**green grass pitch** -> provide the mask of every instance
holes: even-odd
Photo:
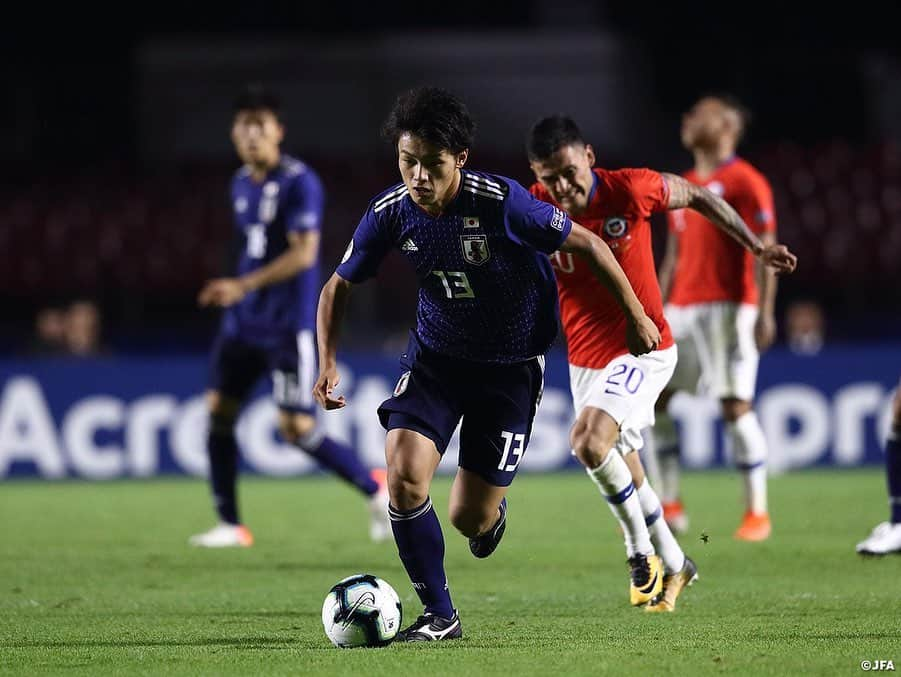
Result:
[[[769,483],[775,535],[765,544],[736,543],[731,537],[740,515],[738,476],[724,472],[687,474],[684,491],[693,525],[682,543],[699,564],[701,580],[683,596],[675,615],[651,615],[628,606],[626,557],[611,514],[584,474],[521,475],[511,488],[509,521],[504,543],[489,560],[476,560],[445,519],[449,480],[438,480],[432,494],[446,531],[448,580],[463,621],[464,640],[432,645],[392,645],[384,649],[338,650],[329,644],[320,625],[321,602],[332,583],[355,572],[379,574],[397,588],[409,621],[421,611],[392,544],[370,544],[364,503],[350,489],[329,477],[288,480],[244,479],[240,488],[245,517],[258,542],[247,550],[203,551],[187,547],[187,536],[213,523],[205,483],[183,479],[105,483],[4,483],[0,496],[0,674],[180,674],[515,675],[859,674],[861,660],[893,660],[901,670],[901,556],[861,561],[853,547],[886,513],[884,478],[880,470],[791,473]]]

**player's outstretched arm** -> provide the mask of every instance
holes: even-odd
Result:
[[[210,280],[205,284],[198,297],[199,305],[206,306],[227,307],[239,302],[249,293],[261,288],[282,282],[309,268],[315,263],[319,246],[319,231],[309,231],[301,233],[289,232],[287,238],[289,246],[284,252],[269,263],[240,277],[227,277]]]
[[[353,284],[334,273],[321,290],[317,312],[317,336],[319,356],[320,373],[313,390],[313,396],[325,410],[343,408],[346,403],[344,395],[334,399],[332,394],[340,379],[337,368],[337,345],[342,321]]]
[[[778,282],[775,272],[760,258],[756,263],[755,274],[759,290],[758,315],[754,328],[754,337],[758,350],[762,352],[771,346],[776,337],[775,300]],[[762,233],[761,240],[766,248],[776,243],[773,233]]]
[[[573,222],[571,231],[560,248],[562,251],[575,253],[588,261],[592,268],[596,277],[612,294],[622,309],[627,319],[627,342],[630,352],[635,355],[644,354],[656,349],[661,339],[660,333],[656,325],[646,314],[628,279],[606,243],[599,237],[585,228]]]
[[[735,209],[724,200],[707,189],[674,174],[664,173],[662,175],[669,187],[669,209],[690,208],[700,213],[754,254],[763,264],[772,268],[778,273],[790,273],[796,268],[797,257],[784,245],[775,243],[765,244],[753,233]]]
[[[301,232],[287,232],[288,249],[280,255],[267,264],[245,275],[240,279],[248,290],[255,290],[282,282],[311,267],[315,264],[319,249],[320,235],[316,230]]]

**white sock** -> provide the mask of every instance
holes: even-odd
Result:
[[[746,491],[746,509],[753,513],[758,514],[767,513],[767,486],[766,461],[768,453],[766,440],[755,411],[748,411],[733,422],[727,424],[727,429],[731,437],[736,465],[743,475]]]
[[[651,482],[653,486],[661,486],[662,482],[660,473],[659,462],[656,446],[656,439],[651,426],[642,430],[643,445],[640,451],[640,455],[647,479]]]
[[[678,431],[672,418],[667,412],[656,411],[655,416],[655,423],[653,427],[652,444],[656,456],[660,482],[655,485],[660,488],[663,501],[669,503],[678,501],[680,497],[680,468]]]
[[[629,469],[617,451],[610,450],[605,460],[596,469],[586,469],[588,474],[596,484],[607,501],[611,510],[621,525],[624,533],[627,556],[631,557],[638,553],[649,555],[655,553],[647,528],[639,499],[636,493]]]
[[[662,509],[657,494],[646,479],[637,490],[638,496],[652,543],[663,561],[666,575],[673,574],[681,570],[685,563],[685,555],[666,522],[662,517]]]

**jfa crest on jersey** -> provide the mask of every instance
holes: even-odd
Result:
[[[282,156],[281,162],[260,182],[254,181],[246,167],[237,172],[231,183],[231,202],[241,249],[236,275],[242,275],[268,264],[288,249],[288,233],[318,230],[321,223],[324,199],[321,183],[315,173],[303,163],[288,156]],[[279,342],[305,328],[312,328],[315,324],[315,314],[319,283],[318,263],[287,281],[249,293],[240,303],[227,309],[223,316],[223,330],[228,335],[234,335],[253,343],[262,344]]]
[[[481,265],[487,262],[490,256],[486,235],[461,235],[460,239],[463,250],[464,258],[467,262],[476,265]]]
[[[546,255],[560,247],[571,229],[571,222],[560,209],[534,199],[522,186],[508,178],[461,169],[461,183],[456,197],[438,217],[429,215],[412,201],[403,183],[379,195],[370,204],[336,273],[355,284],[373,276],[389,249],[398,248],[413,265],[420,282],[416,332],[426,346],[444,355],[482,362],[509,363],[523,361],[544,353],[556,337],[557,305],[553,272]]]

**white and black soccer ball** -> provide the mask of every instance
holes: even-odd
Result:
[[[373,575],[358,574],[343,579],[333,586],[326,597],[322,609],[322,620],[326,635],[335,646],[343,648],[385,646],[393,640],[399,631],[402,617],[402,605],[396,592],[386,581]]]

